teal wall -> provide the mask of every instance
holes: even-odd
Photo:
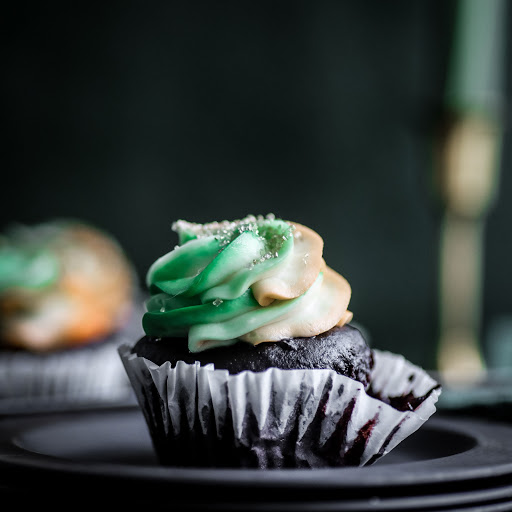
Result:
[[[3,185],[0,189],[0,222],[34,222],[56,216],[78,216],[109,230],[123,244],[142,277],[152,261],[177,243],[170,225],[178,218],[201,222],[269,212],[308,225],[325,237],[325,261],[348,279],[354,289],[351,305],[355,320],[365,327],[372,345],[401,352],[416,363],[430,365],[437,333],[437,270],[439,210],[431,185],[431,139],[438,121],[453,22],[453,1],[440,0],[275,2],[107,2],[94,6],[90,3],[11,4],[4,13],[2,44],[4,136]],[[496,316],[512,313],[511,237],[512,199],[510,132],[508,128],[499,199],[490,216],[486,239],[485,321],[488,326]]]

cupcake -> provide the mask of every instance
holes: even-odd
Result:
[[[126,394],[129,386],[123,366],[119,362],[117,347],[126,337],[143,331],[134,322],[136,315],[136,276],[131,264],[118,242],[109,234],[82,221],[67,219],[56,219],[33,225],[12,225],[0,238],[0,400],[32,399],[91,400],[114,397],[121,393]]]
[[[372,349],[352,321],[354,315],[348,308],[352,290],[346,279],[323,261],[323,240],[312,228],[270,216],[250,216],[237,220],[200,224],[179,220],[172,225],[178,237],[178,246],[152,263],[145,280],[150,295],[141,321],[145,336],[119,347],[119,352],[149,430],[157,456],[163,465],[205,467],[310,468],[371,465],[420,427],[434,412],[441,387],[422,369],[393,353]]]

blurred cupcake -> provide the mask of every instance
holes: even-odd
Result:
[[[78,220],[56,219],[35,225],[13,225],[0,238],[0,398],[47,399],[76,399],[92,400],[115,397],[120,393],[126,393],[126,379],[122,365],[118,364],[117,346],[126,336],[139,332],[134,324],[135,312],[136,277],[131,264],[117,241],[104,231]]]
[[[173,227],[179,237],[179,246],[155,261],[146,275],[150,295],[142,321],[145,335],[138,341],[121,345],[119,352],[149,428],[157,455],[163,465],[272,468],[309,468],[372,464],[417,429],[433,414],[441,388],[428,374],[399,355],[370,349],[359,329],[350,324],[353,314],[348,309],[352,289],[344,277],[326,265],[323,256],[323,239],[308,227],[269,215],[205,224],[177,221]]]

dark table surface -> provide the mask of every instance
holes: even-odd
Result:
[[[158,465],[143,417],[133,396],[120,403],[74,404],[56,404],[51,410],[46,407],[0,411],[0,495],[2,503],[65,505],[71,497],[73,503],[94,504],[100,494],[103,500],[113,500],[120,505],[150,504],[162,510],[407,510],[445,510],[484,511],[512,510],[512,406],[503,398],[507,393],[495,393],[496,402],[485,403],[483,391],[467,395],[468,400],[451,398],[449,389],[436,413],[422,427],[374,465],[363,468],[332,468],[323,470],[248,470],[200,468],[168,468]]]

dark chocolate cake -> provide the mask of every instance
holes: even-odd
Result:
[[[169,361],[173,367],[180,360],[190,364],[199,361],[203,366],[212,362],[216,369],[227,369],[231,375],[247,370],[260,372],[272,367],[283,369],[331,369],[339,374],[361,382],[364,386],[368,386],[373,363],[372,352],[358,329],[348,325],[341,327],[335,327],[326,332],[316,336],[291,338],[274,343],[261,343],[255,346],[241,341],[232,346],[215,348],[196,353],[189,352],[186,338],[157,338],[145,336],[133,347],[133,352],[159,365]]]

